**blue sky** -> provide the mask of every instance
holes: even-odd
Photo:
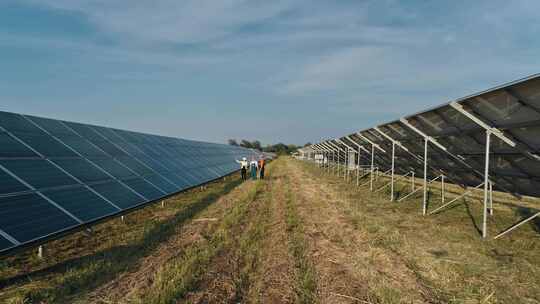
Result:
[[[1,0],[0,5],[0,109],[5,110],[186,138],[222,142],[229,138],[259,139],[264,143],[286,142],[300,144],[340,135],[382,123],[499,84],[540,72],[540,1],[388,1],[337,0],[333,1],[279,0],[268,1],[214,0]]]

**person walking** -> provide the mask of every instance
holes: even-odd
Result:
[[[241,161],[237,160],[235,161],[240,164],[241,168],[241,176],[242,180],[247,180],[247,174],[248,162],[246,157],[243,157]]]
[[[261,156],[259,160],[258,166],[259,168],[259,177],[260,179],[264,179],[265,173],[265,161],[264,156]]]
[[[257,179],[257,175],[258,163],[255,159],[256,158],[252,158],[251,163],[250,161],[251,174],[251,178],[252,180],[256,180]]]

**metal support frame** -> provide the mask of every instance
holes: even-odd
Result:
[[[435,213],[440,210],[444,208],[458,200],[467,195],[471,192],[476,189],[478,189],[483,186],[484,186],[484,182],[480,184],[471,189],[466,190],[464,193],[455,198],[432,211],[428,213],[430,214],[430,215]]]
[[[371,157],[370,178],[370,191],[373,191],[374,172],[374,165],[375,147],[373,143],[371,145]]]
[[[339,177],[340,173],[340,151],[344,150],[337,145],[330,141],[326,142],[337,150],[337,174]]]
[[[522,225],[534,219],[539,216],[540,216],[540,212],[538,212],[527,218],[522,220],[508,228],[503,231],[494,237],[494,239],[497,239],[503,236],[517,228]]]
[[[486,136],[485,159],[484,183],[483,215],[482,232],[482,237],[485,238],[487,237],[487,221],[488,211],[489,191],[490,187],[489,176],[490,154],[490,150],[491,136],[492,132],[490,130],[486,130]]]
[[[39,259],[43,259],[43,245],[40,245],[38,248],[38,250],[37,255]]]
[[[349,179],[349,169],[350,155],[349,155],[351,152],[355,154],[357,153],[354,149],[354,148],[348,145],[340,139],[336,139],[336,141],[340,142],[342,144],[347,148],[346,165],[345,164],[346,170],[346,175],[344,174],[346,180],[348,181]],[[360,155],[358,151],[358,158],[359,156]],[[359,149],[360,151],[360,148]]]
[[[444,205],[445,201],[445,176],[443,175],[441,175],[441,201]]]
[[[423,179],[423,193],[422,210],[422,214],[426,216],[427,208],[427,176],[429,155],[428,154],[428,149],[429,143],[431,143],[440,149],[448,153],[455,158],[455,156],[450,153],[447,148],[440,144],[437,140],[421,131],[404,118],[401,118],[400,122],[419,135],[424,138],[424,155],[423,160],[424,164],[423,171],[424,176]],[[444,179],[442,179],[443,184],[444,183]],[[444,194],[443,199],[444,201]]]
[[[394,183],[395,165],[395,142],[392,142],[392,155],[391,174],[391,188],[390,201],[394,201]]]
[[[384,137],[392,143],[392,149],[391,170],[391,188],[390,201],[394,201],[394,183],[395,163],[395,146],[397,145],[404,150],[412,154],[409,150],[398,141],[394,139],[385,133],[381,131],[377,126],[373,129],[375,130]]]
[[[374,169],[374,165],[375,149],[376,148],[382,152],[385,153],[387,152],[377,144],[372,141],[363,135],[359,132],[355,133],[358,137],[371,145],[371,162],[370,187],[370,191],[373,191],[374,173],[375,173]]]
[[[421,188],[417,188],[413,191],[405,196],[399,199],[398,202],[402,201],[409,197],[415,193],[425,188],[422,187]],[[425,183],[429,185],[441,177],[443,175],[440,175]]]
[[[490,153],[491,135],[494,135],[504,142],[512,147],[516,147],[516,143],[501,131],[489,125],[473,114],[464,109],[463,105],[457,102],[451,102],[449,105],[454,109],[474,122],[486,131],[485,163],[484,174],[484,191],[482,233],[483,239],[487,238],[487,221],[488,213],[492,214],[492,196],[491,192],[492,186],[489,180],[489,169]],[[489,203],[491,208],[487,208]]]
[[[428,158],[428,138],[424,136],[424,158],[423,179],[423,195],[422,210],[422,214],[426,216],[427,208],[427,178]]]
[[[356,176],[356,186],[359,186],[360,164],[361,147],[362,146],[358,145],[357,159]]]

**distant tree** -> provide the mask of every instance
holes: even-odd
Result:
[[[251,145],[253,149],[258,149],[256,150],[262,151],[262,147],[260,141],[256,140],[254,141],[253,142],[252,140]]]
[[[234,146],[239,146],[238,142],[234,139],[229,139],[228,142],[229,145]]]
[[[240,145],[241,147],[248,148],[252,148],[252,143],[250,141],[246,140],[241,140]]]

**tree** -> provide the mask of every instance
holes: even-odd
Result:
[[[235,139],[229,139],[228,142],[229,145],[234,146],[239,146],[239,145]]]
[[[260,141],[256,140],[254,141],[253,142],[252,140],[251,145],[253,149],[258,149],[256,150],[262,151],[262,147]]]
[[[241,140],[240,145],[241,147],[248,148],[252,148],[252,143],[250,141],[246,140]]]

